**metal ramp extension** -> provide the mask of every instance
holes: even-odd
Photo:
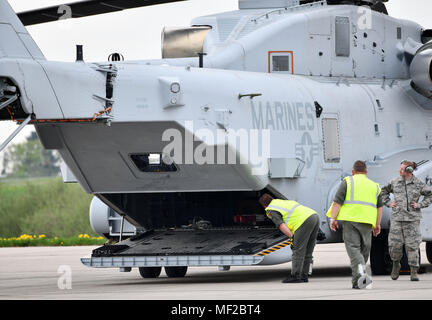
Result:
[[[90,258],[82,258],[81,262],[88,267],[101,268],[122,268],[145,267],[178,266],[235,266],[256,265],[263,261],[266,255],[289,245],[285,236],[279,231],[273,228],[229,229],[221,229],[197,230],[163,230],[155,231],[136,236],[115,245],[106,245],[94,250]]]

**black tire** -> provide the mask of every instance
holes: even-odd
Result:
[[[388,230],[382,230],[378,237],[372,237],[372,244],[370,256],[371,266],[372,271],[373,275],[390,275],[392,268],[392,262],[389,254],[388,245]]]
[[[188,267],[187,266],[184,266],[180,267],[165,267],[165,271],[168,277],[173,278],[180,278],[185,276],[187,272]]]
[[[431,263],[432,265],[432,242],[426,242],[426,252],[427,258],[430,264]]]
[[[155,278],[159,277],[160,274],[162,269],[161,267],[139,267],[139,271],[140,275],[144,278]]]
[[[419,268],[421,268],[421,250],[420,249],[418,250],[419,256]]]

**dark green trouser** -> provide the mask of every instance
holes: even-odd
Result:
[[[292,255],[292,265],[291,274],[297,277],[308,274],[309,268],[312,261],[313,256],[313,252],[316,242],[316,240],[319,229],[320,218],[319,218],[318,214],[314,214],[308,218],[296,231],[293,238]]]
[[[343,221],[343,238],[348,255],[350,259],[352,272],[352,281],[353,285],[356,285],[358,280],[361,276],[358,269],[358,265],[360,264],[364,266],[367,263],[371,248],[372,234],[372,229],[370,224],[361,223],[348,221]]]

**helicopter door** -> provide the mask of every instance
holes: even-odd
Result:
[[[322,157],[322,163],[324,169],[341,169],[341,156],[340,129],[339,118],[337,114],[323,114],[320,119],[321,123],[322,147],[323,152]]]
[[[321,207],[325,213],[330,206],[342,176],[341,153],[340,119],[338,114],[334,113],[321,114],[323,115],[318,119],[319,123],[321,143],[322,143],[321,166],[319,182],[321,190],[320,196]]]

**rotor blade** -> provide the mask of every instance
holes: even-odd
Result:
[[[376,2],[375,4],[371,6],[371,9],[378,12],[382,13],[386,15],[388,15],[388,12],[386,7],[384,3],[382,2]]]
[[[24,25],[31,25],[49,22],[71,18],[77,18],[120,11],[127,9],[142,7],[174,2],[185,1],[188,0],[102,0],[104,1],[96,0],[87,0],[85,1],[77,2],[49,7],[23,12],[17,14]]]

